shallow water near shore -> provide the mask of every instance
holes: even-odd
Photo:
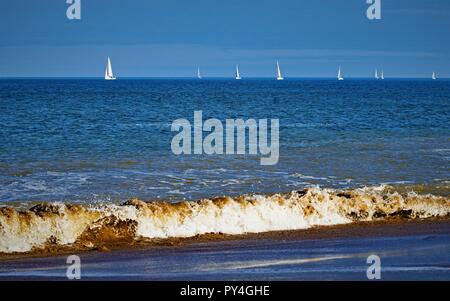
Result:
[[[436,220],[349,225],[298,231],[278,232],[238,237],[234,239],[199,239],[175,245],[114,250],[110,252],[83,252],[78,254],[81,259],[81,279],[88,280],[367,280],[366,272],[369,265],[366,258],[370,255],[378,255],[381,259],[381,280],[450,280],[450,224],[448,219]],[[67,255],[62,256],[9,258],[2,260],[0,267],[0,280],[38,279],[57,280],[66,280]]]

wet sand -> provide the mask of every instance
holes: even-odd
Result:
[[[383,236],[387,234],[391,236],[400,235],[409,235],[432,234],[437,231],[446,226],[450,229],[450,216],[446,217],[421,219],[393,218],[384,220],[365,222],[354,222],[349,224],[326,226],[318,226],[308,229],[254,233],[250,233],[238,235],[232,235],[220,233],[214,233],[185,238],[149,239],[144,238],[138,239],[131,239],[127,238],[122,240],[115,239],[111,241],[105,240],[102,244],[95,246],[89,246],[82,239],[74,244],[65,246],[57,245],[51,245],[41,249],[35,249],[32,251],[23,253],[19,252],[15,253],[0,253],[0,261],[12,259],[19,260],[29,258],[40,258],[77,253],[114,252],[125,252],[128,250],[136,250],[149,251],[167,247],[181,248],[201,243],[228,241],[233,241],[239,244],[254,240],[304,240],[334,238],[353,237],[376,237]]]
[[[94,250],[80,248],[76,250],[66,247],[36,251],[25,254],[5,254],[0,257],[0,279],[40,279],[65,280],[67,254],[76,254],[80,256],[82,264],[82,279],[124,280],[300,280],[346,279],[351,280],[366,280],[367,256],[375,254],[381,258],[383,280],[450,280],[450,217],[419,220],[411,220],[399,218],[376,222],[360,222],[347,225],[319,227],[304,230],[284,231],[239,235],[208,234],[191,238],[151,240],[142,240],[130,242],[117,242],[103,245]]]

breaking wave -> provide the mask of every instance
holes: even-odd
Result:
[[[80,243],[93,246],[109,241],[121,240],[130,241],[142,238],[164,238],[187,237],[210,233],[239,234],[286,230],[306,229],[314,226],[343,224],[359,221],[369,221],[393,217],[422,218],[450,215],[450,201],[449,197],[430,195],[419,195],[415,193],[398,193],[390,185],[350,190],[340,190],[309,188],[284,194],[264,195],[251,195],[236,197],[225,197],[196,201],[175,203],[159,202],[144,202],[135,198],[121,205],[96,205],[86,206],[55,203],[46,203],[35,206],[26,211],[21,211],[8,207],[0,208],[0,253],[26,252],[52,245],[70,245]]]

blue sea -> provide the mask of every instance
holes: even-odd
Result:
[[[0,258],[0,279],[66,279],[66,258],[60,251],[68,250],[83,257],[82,277],[87,279],[192,280],[320,280],[328,279],[367,280],[367,257],[375,254],[381,258],[383,280],[448,280],[450,276],[449,262],[450,130],[450,80],[395,79],[389,80],[353,79],[342,81],[331,79],[246,79],[239,81],[228,79],[121,79],[114,81],[95,79],[1,79],[0,84]],[[261,155],[186,155],[175,155],[170,146],[176,133],[170,129],[176,119],[188,119],[193,125],[194,111],[202,111],[203,119],[215,118],[225,123],[227,119],[279,119],[279,162],[274,165],[261,165]],[[27,257],[28,252],[35,252],[38,257]]]
[[[27,208],[30,201],[62,201],[74,203],[121,202],[134,197],[146,200],[194,200],[206,197],[260,193],[285,192],[315,185],[327,188],[351,188],[386,184],[407,186],[448,195],[450,179],[450,80],[395,79],[380,81],[369,79],[353,79],[342,81],[331,79],[288,79],[284,81],[269,79],[246,79],[239,81],[228,79],[121,79],[114,81],[94,79],[1,79],[0,87],[0,203]],[[280,158],[277,165],[261,166],[259,155],[174,155],[171,150],[171,140],[176,133],[171,131],[172,122],[181,117],[192,121],[196,110],[203,110],[203,118],[232,119],[280,119]]]

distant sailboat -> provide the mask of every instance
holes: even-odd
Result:
[[[375,71],[375,79],[378,80],[379,78],[377,68]]]
[[[380,79],[382,80],[386,79],[384,77],[384,74],[383,69],[381,72]]]
[[[341,69],[340,65],[339,67],[337,79],[341,81],[342,80],[344,80]]]
[[[115,80],[116,78],[113,73],[112,68],[111,61],[109,57],[108,56],[107,64],[105,72],[105,80]]]
[[[239,68],[237,64],[236,66],[236,70],[235,79],[237,80],[241,80],[241,75],[240,77]]]
[[[200,68],[198,68],[197,73],[197,77],[198,79],[202,79],[201,73],[200,72]]]
[[[436,74],[434,71],[432,74],[432,80],[436,80],[437,78]]]
[[[284,78],[282,76],[279,63],[277,59],[277,75],[276,79],[279,80],[283,80]]]

